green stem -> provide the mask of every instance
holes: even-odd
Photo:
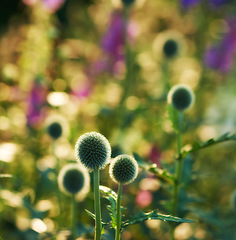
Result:
[[[76,238],[76,224],[77,208],[77,203],[76,201],[75,194],[73,194],[72,199],[72,240],[75,240]]]
[[[56,161],[56,165],[55,169],[56,173],[56,181],[57,183],[57,178],[60,170],[60,166],[59,159],[56,154],[56,140],[54,140],[52,144],[52,153]],[[59,210],[58,219],[58,225],[60,229],[61,221],[61,216],[60,216],[62,212],[62,206],[61,195],[58,185],[57,186],[56,195],[58,203]]]
[[[181,155],[182,141],[182,130],[183,114],[180,110],[178,113],[179,129],[178,128],[177,144],[177,148],[178,154],[176,167],[175,174],[175,179],[173,189],[173,197],[172,214],[173,216],[177,216],[178,214],[178,207],[179,197],[179,193],[181,182],[182,173],[183,169],[183,159]],[[176,226],[177,225],[173,223],[172,225],[171,234],[171,239],[173,240],[174,238],[174,233]]]
[[[119,184],[117,197],[116,212],[117,222],[116,231],[115,240],[120,240],[121,226],[121,221],[122,217],[121,212],[121,201],[122,189],[123,185],[121,184]]]
[[[99,188],[100,180],[99,169],[95,169],[94,172],[94,198],[95,216],[95,235],[94,240],[100,240],[101,238],[102,227],[101,218],[101,212],[100,199],[100,195]]]

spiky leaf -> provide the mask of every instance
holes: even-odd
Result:
[[[158,213],[158,212],[159,211],[155,210],[148,213],[145,213],[141,211],[138,214],[123,222],[121,227],[124,228],[130,225],[136,224],[141,222],[146,221],[150,219],[152,219],[164,221],[168,221],[182,223],[186,222],[188,223],[195,222],[192,220],[181,218],[175,217],[170,215],[166,215]]]

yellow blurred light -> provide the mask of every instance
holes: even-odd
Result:
[[[180,77],[180,82],[183,83],[184,83],[193,88],[196,88],[199,82],[200,78],[200,71],[198,71],[195,69],[187,69],[183,71]]]
[[[133,96],[129,96],[131,97],[128,97],[126,101],[126,105],[129,110],[135,110],[139,105],[140,101],[137,97]]]
[[[10,128],[10,122],[9,118],[5,117],[1,116],[3,117],[0,117],[0,130],[6,130]]]
[[[14,157],[18,150],[19,149],[17,145],[13,143],[3,143],[1,144],[0,145],[0,161],[9,162],[11,162],[14,158]]]
[[[183,223],[181,224],[176,227],[175,234],[175,239],[180,239],[182,240],[190,238],[192,236],[193,232],[189,223]]]
[[[48,103],[53,106],[62,106],[68,103],[69,99],[69,97],[67,93],[61,92],[52,92],[48,94],[47,99]]]
[[[57,79],[53,82],[53,87],[55,91],[57,91],[61,92],[65,90],[67,85],[65,81],[65,80],[59,78]]]
[[[143,190],[155,191],[159,189],[160,187],[160,183],[157,179],[145,178],[146,179],[142,179],[140,183],[140,189]]]
[[[47,230],[47,226],[46,225],[41,219],[35,218],[36,219],[32,219],[31,224],[31,228],[35,231],[39,233],[42,233],[46,231]]]
[[[6,64],[3,68],[3,74],[6,78],[15,80],[16,79],[18,78],[19,74],[19,73],[18,69],[16,65],[11,63]]]
[[[0,83],[0,91],[1,91],[0,95],[0,99],[1,101],[8,100],[10,95],[10,87],[3,83]]]
[[[214,127],[210,126],[202,126],[197,130],[197,134],[201,141],[206,141],[210,139],[215,137],[216,135],[216,129]]]
[[[22,205],[22,198],[18,195],[8,190],[1,190],[0,195],[1,199],[3,199],[7,201],[9,206],[14,207],[21,207]]]

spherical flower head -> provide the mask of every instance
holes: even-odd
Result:
[[[172,88],[168,94],[168,103],[172,105],[175,109],[179,111],[183,111],[189,109],[192,105],[194,101],[194,95],[191,89],[187,86],[183,84],[178,84]]]
[[[136,1],[134,0],[122,0],[122,4],[123,2],[124,6],[128,6],[127,7],[131,5]]]
[[[120,184],[128,184],[134,181],[138,174],[138,165],[135,159],[131,156],[124,154],[118,156],[111,162],[109,172],[110,176],[112,179],[114,181]]]
[[[163,48],[163,52],[164,54],[167,58],[171,58],[175,56],[178,52],[178,46],[177,42],[173,39],[169,39],[164,43]]]
[[[82,163],[85,167],[91,171],[95,170],[96,169],[101,169],[105,168],[109,161],[111,156],[111,147],[109,142],[102,134],[95,132],[88,132],[79,137],[75,147],[75,151],[76,159]]]
[[[57,139],[60,137],[61,137],[62,133],[62,127],[60,123],[58,122],[53,122],[47,126],[47,131],[50,136],[54,139],[56,140]]]
[[[87,194],[89,190],[90,186],[90,178],[87,169],[77,163],[78,164],[69,164],[63,167],[59,173],[58,177],[58,181],[59,189],[66,194],[71,196],[75,195],[78,200],[82,200]]]

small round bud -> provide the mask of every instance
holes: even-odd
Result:
[[[135,159],[131,156],[125,154],[117,156],[112,162],[111,161],[109,172],[110,176],[112,179],[114,181],[121,184],[128,184],[134,181],[138,174],[138,165]]]
[[[182,84],[178,84],[172,88],[168,94],[168,102],[170,105],[171,103],[173,107],[179,111],[182,111],[187,109],[191,107],[194,101],[194,95],[191,89],[187,86]]]
[[[175,56],[178,52],[178,46],[177,42],[173,39],[169,39],[164,43],[163,48],[163,52],[164,54],[167,58],[171,58]]]
[[[90,170],[101,169],[105,168],[109,161],[111,156],[111,149],[109,141],[101,134],[96,132],[90,132],[84,134],[80,136],[75,146],[75,153],[76,159],[82,163],[86,168]]]
[[[78,164],[69,164],[65,166],[64,166],[59,173],[58,177],[58,181],[59,189],[66,194],[71,196],[75,195],[78,200],[82,200],[87,194],[89,190],[90,184],[90,178],[87,170],[82,166]]]
[[[122,0],[123,5],[127,7],[131,5],[136,1],[134,0]]]
[[[54,139],[56,140],[57,139],[61,137],[62,133],[62,127],[60,123],[58,122],[53,122],[47,126],[47,131],[50,136]]]

